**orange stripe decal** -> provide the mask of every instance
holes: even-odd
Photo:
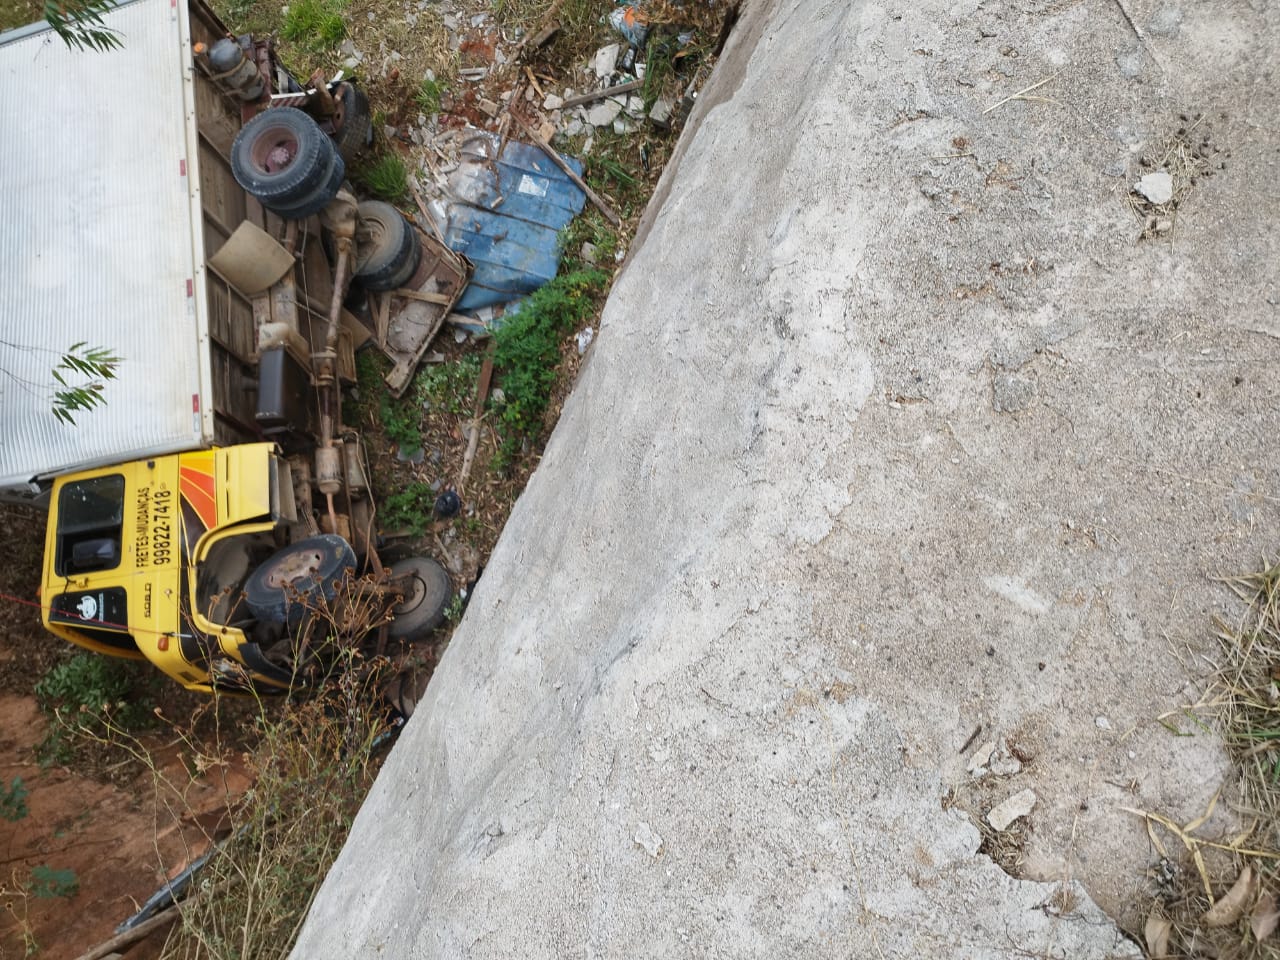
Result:
[[[182,465],[179,472],[180,493],[196,513],[207,530],[217,527],[217,511],[215,495],[215,479],[212,473],[202,471],[192,466]]]

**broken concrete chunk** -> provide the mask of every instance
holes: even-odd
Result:
[[[581,247],[580,254],[582,260],[587,263],[593,265],[597,264],[597,249],[595,245],[589,242],[584,242]]]
[[[1172,176],[1167,172],[1162,171],[1148,174],[1139,179],[1133,188],[1154,205],[1160,205],[1168,203],[1173,197],[1173,183]]]
[[[651,857],[657,858],[663,850],[663,840],[650,826],[646,821],[638,824],[636,833],[633,839],[635,844],[639,846]]]
[[[659,98],[653,105],[649,112],[649,119],[659,125],[665,125],[669,123],[672,115],[673,105],[671,101],[665,98]]]
[[[481,99],[478,103],[479,109],[491,117],[496,117],[499,110],[497,103],[487,99]]]
[[[546,110],[556,110],[561,108],[564,103],[564,99],[553,94],[548,94],[543,101],[543,108]]]
[[[1007,799],[988,812],[987,817],[988,824],[999,833],[1006,830],[1017,820],[1031,813],[1037,803],[1037,797],[1033,790],[1025,789]]]
[[[618,103],[612,100],[604,100],[594,105],[586,111],[586,122],[595,127],[604,127],[611,126],[613,122],[619,115],[622,108]]]

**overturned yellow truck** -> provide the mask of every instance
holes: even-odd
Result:
[[[342,305],[349,277],[371,256],[354,234],[355,203],[339,220],[337,264],[329,261],[317,192],[342,182],[342,159],[367,139],[367,103],[349,83],[303,87],[276,62],[270,44],[232,36],[202,2],[132,0],[106,15],[123,44],[107,53],[70,50],[42,24],[0,35],[0,253],[7,275],[0,287],[0,497],[48,507],[41,595],[44,623],[51,633],[102,654],[148,660],[189,689],[280,692],[316,679],[347,649],[386,654],[426,635],[439,623],[453,588],[447,572],[427,557],[384,566],[378,557],[372,497],[361,437],[341,420],[340,388],[354,378],[354,349],[370,334]],[[51,412],[50,369],[59,352],[82,341],[100,345],[119,359],[99,403],[66,424]],[[296,117],[334,141],[320,172],[291,186],[312,192],[274,209],[239,183],[235,164],[256,163],[266,196],[297,169]],[[406,263],[395,284],[422,283]],[[241,148],[254,117],[263,136]],[[458,274],[449,289],[455,298],[465,280]]]

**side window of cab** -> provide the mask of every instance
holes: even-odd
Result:
[[[116,474],[69,482],[62,487],[59,495],[55,566],[57,575],[65,577],[115,569],[121,562],[125,483],[123,475]]]

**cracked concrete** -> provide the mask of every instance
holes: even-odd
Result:
[[[387,763],[301,934],[295,957],[892,957],[1139,956],[1098,906],[1132,930],[1151,852],[1141,823],[1122,807],[1157,809],[1183,821],[1200,814],[1229,771],[1220,743],[1197,729],[1175,738],[1155,719],[1193,697],[1212,616],[1238,612],[1210,576],[1247,569],[1273,550],[1280,522],[1277,494],[1276,88],[1266,72],[1280,11],[1244,0],[1181,6],[1126,0],[1125,10],[1106,2],[825,3],[780,0],[747,8],[616,285],[581,379],[423,703]],[[1181,202],[1172,234],[1146,242],[1125,191],[1186,119],[1198,114],[1227,158]],[[1023,789],[1035,792],[1018,880],[979,853],[974,819]]]

